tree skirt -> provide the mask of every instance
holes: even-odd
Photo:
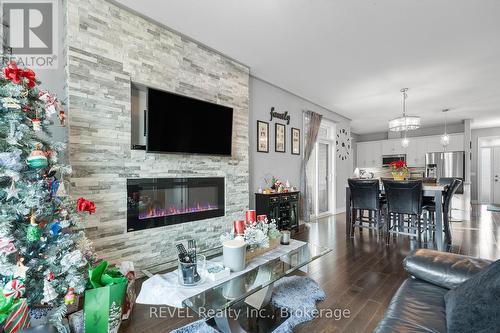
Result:
[[[273,333],[291,333],[296,326],[302,323],[314,319],[313,315],[316,309],[316,302],[324,300],[326,296],[324,290],[313,280],[307,277],[294,276],[285,277],[277,281],[274,285],[271,302],[274,306],[282,309],[286,309],[290,317],[274,330]],[[209,325],[202,319],[170,332],[173,333],[192,333],[196,332],[205,333],[217,333],[218,331]]]

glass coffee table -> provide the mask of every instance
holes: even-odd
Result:
[[[223,332],[245,332],[238,322],[237,318],[230,310],[231,306],[239,302],[243,301],[254,308],[259,309],[269,303],[272,292],[274,282],[299,269],[332,250],[308,243],[303,243],[302,245],[293,249],[277,258],[267,261],[244,273],[206,290],[194,296],[188,298],[183,301],[183,305],[191,309],[201,317],[207,319],[214,319],[219,330]]]

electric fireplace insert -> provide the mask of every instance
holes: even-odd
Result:
[[[214,177],[210,178],[151,178],[127,179],[127,232],[182,223],[216,217],[225,216],[224,177]]]

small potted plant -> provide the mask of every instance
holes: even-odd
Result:
[[[400,160],[399,161],[395,161],[390,163],[390,166],[394,180],[405,180],[408,174],[407,162]]]

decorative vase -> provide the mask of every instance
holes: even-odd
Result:
[[[236,272],[241,271],[245,268],[245,264],[246,244],[243,240],[230,240],[223,243],[223,260],[224,266],[229,268],[232,272]]]
[[[404,181],[406,179],[407,173],[405,172],[392,172],[393,179],[397,181]]]

